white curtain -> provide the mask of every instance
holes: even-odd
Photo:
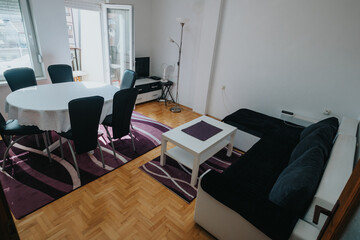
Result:
[[[107,1],[103,0],[65,0],[65,5],[66,7],[82,9],[88,10],[99,11],[101,10],[101,3],[105,3]]]

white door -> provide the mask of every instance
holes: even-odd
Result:
[[[123,74],[126,69],[134,70],[134,48],[133,25],[133,6],[129,5],[102,4],[102,8],[104,36],[104,45],[105,52],[104,56],[105,70],[105,76],[106,82],[116,86],[120,86]]]

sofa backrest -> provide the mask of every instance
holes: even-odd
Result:
[[[317,228],[321,229],[327,217],[321,214],[318,224],[313,223],[314,212],[316,205],[317,205],[326,209],[331,210],[335,204],[347,182],[352,172],[354,161],[357,141],[356,137],[358,124],[357,120],[344,117],[341,122],[331,153],[317,191],[309,208],[303,219],[303,220]]]

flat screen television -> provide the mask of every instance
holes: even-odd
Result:
[[[139,58],[135,58],[135,71],[137,74],[137,78],[146,78],[150,76],[149,71],[150,73],[150,57],[137,57]]]

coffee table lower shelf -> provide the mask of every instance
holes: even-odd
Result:
[[[176,146],[175,147],[166,151],[165,154],[166,155],[172,158],[178,162],[191,169],[195,168],[194,167],[194,163],[195,155],[188,151],[180,147]],[[197,163],[200,165],[218,152],[223,148],[229,144],[229,141],[225,139],[218,143],[214,146],[208,149],[201,154],[200,153],[199,160],[201,162]]]

